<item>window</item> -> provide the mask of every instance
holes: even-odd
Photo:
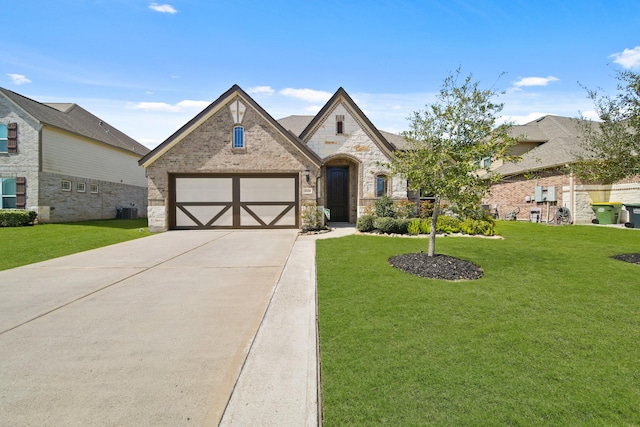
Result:
[[[3,124],[0,124],[0,153],[7,153],[8,151],[8,129],[7,125]]]
[[[388,194],[388,177],[385,175],[380,175],[376,176],[376,197],[380,197],[384,196]]]
[[[93,194],[98,194],[99,190],[99,188],[97,184],[91,184],[90,187],[90,192]]]
[[[245,148],[244,139],[244,128],[241,126],[235,126],[233,130],[233,148],[236,149],[243,149]]]
[[[15,178],[0,178],[1,183],[0,188],[0,208],[5,209],[14,209],[17,207],[16,200],[17,187]]]
[[[338,135],[342,135],[344,132],[344,115],[336,115],[336,134]]]
[[[491,167],[492,161],[491,157],[485,157],[480,160],[477,163],[480,168],[487,169]]]
[[[61,190],[64,191],[71,191],[71,181],[66,180],[62,180],[61,183]]]
[[[17,123],[10,123],[8,124],[0,124],[0,153],[17,153]]]
[[[86,192],[86,184],[84,183],[77,183],[77,192],[81,192],[82,193]]]

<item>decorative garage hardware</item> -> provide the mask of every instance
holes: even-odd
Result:
[[[171,228],[178,229],[228,228],[299,228],[299,189],[298,174],[191,174],[189,175],[172,175],[171,180]]]

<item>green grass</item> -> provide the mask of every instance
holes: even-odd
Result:
[[[0,270],[4,270],[109,245],[142,237],[149,235],[146,218],[134,220],[108,220],[55,224],[44,224],[26,227],[14,227],[0,228]],[[144,232],[139,232],[142,227]]]
[[[436,251],[471,261],[484,268],[485,276],[478,281],[447,282],[414,277],[388,265],[389,256],[427,249],[427,240],[370,236],[355,236],[317,241],[320,345],[322,368],[323,411],[326,426],[371,425],[418,426],[430,425],[505,426],[553,425],[562,426],[611,426],[640,425],[640,266],[610,259],[613,254],[640,252],[640,231],[586,226],[558,227],[526,223],[498,222],[498,230],[505,240],[448,237],[438,239]]]

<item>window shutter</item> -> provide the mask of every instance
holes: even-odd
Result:
[[[8,153],[17,153],[17,123],[9,123],[7,126],[8,132],[7,149]]]
[[[16,209],[26,209],[26,177],[16,177]]]

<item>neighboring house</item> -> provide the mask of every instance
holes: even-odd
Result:
[[[149,190],[148,213],[150,230],[214,228],[300,228],[302,209],[328,208],[331,221],[354,223],[362,212],[384,194],[399,199],[406,199],[406,181],[390,175],[384,164],[389,161],[394,150],[402,147],[403,137],[378,131],[346,92],[341,87],[316,116],[292,116],[276,121],[245,92],[235,85],[138,162],[146,169]]]
[[[541,222],[552,221],[557,207],[566,207],[570,210],[574,223],[589,223],[595,216],[591,207],[592,202],[609,202],[638,203],[640,199],[640,183],[636,178],[610,185],[584,184],[572,174],[568,166],[576,161],[576,155],[583,152],[581,145],[581,125],[599,126],[597,122],[585,122],[581,124],[579,119],[548,115],[524,125],[512,126],[512,136],[522,136],[522,141],[513,149],[513,154],[521,156],[522,161],[515,163],[510,162],[491,165],[491,169],[502,174],[502,181],[492,187],[491,194],[482,201],[492,209],[497,208],[501,219],[510,211],[519,209],[518,220],[530,220],[532,208],[538,211]],[[484,163],[491,159],[483,159]]]
[[[146,216],[147,191],[144,170],[138,166],[137,161],[149,152],[147,148],[77,105],[68,103],[41,103],[0,87],[0,208],[28,209],[38,211],[40,222],[60,222],[115,218],[117,214],[117,208],[126,208],[129,215],[135,208],[139,216]]]

